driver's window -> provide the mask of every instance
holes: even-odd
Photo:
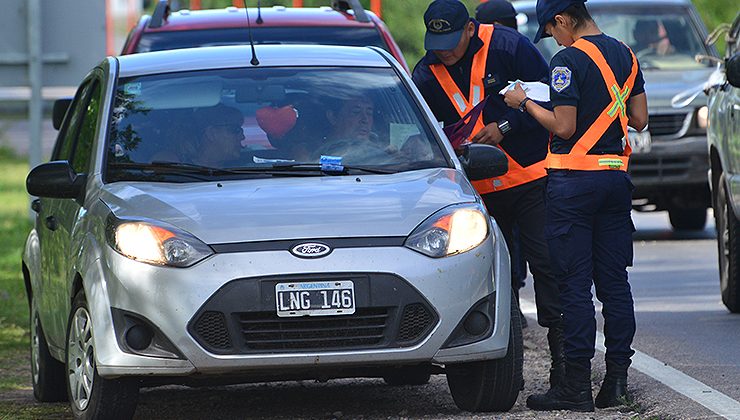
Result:
[[[75,141],[80,125],[82,117],[86,113],[91,84],[89,80],[79,88],[62,125],[60,132],[59,132],[51,160],[71,160]]]

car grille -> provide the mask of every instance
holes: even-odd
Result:
[[[652,136],[667,136],[678,135],[682,129],[688,114],[684,113],[676,113],[672,114],[665,114],[649,115],[649,130]]]
[[[246,346],[253,350],[276,350],[335,349],[359,347],[370,348],[378,346],[383,340],[388,326],[389,314],[389,308],[358,308],[354,315],[331,317],[303,317],[281,318],[274,313],[266,312],[237,314],[241,330]]]
[[[322,351],[395,348],[414,346],[429,335],[440,318],[419,292],[398,276],[380,273],[352,273],[348,274],[275,276],[234,280],[215,293],[200,309],[188,324],[189,334],[206,350],[215,354],[249,354],[269,352]],[[342,315],[279,317],[275,309],[275,283],[289,281],[309,281],[313,279],[348,279],[354,281],[357,307],[352,315]]]
[[[232,347],[231,342],[225,321],[223,313],[212,311],[207,311],[199,318],[194,327],[195,331],[209,347],[216,349],[228,349]]]
[[[633,155],[630,161],[629,170],[630,175],[635,179],[648,178],[656,178],[661,179],[666,178],[686,176],[692,168],[691,157],[672,157],[668,158],[656,157],[657,158]]]

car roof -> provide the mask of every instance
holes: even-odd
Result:
[[[691,4],[691,0],[588,0],[587,5],[586,3],[587,8],[594,6],[598,7],[602,6],[629,5],[654,6],[673,5],[686,5]],[[526,0],[524,1],[516,1],[512,3],[517,11],[524,12],[534,12],[536,5],[536,1],[532,0]]]
[[[108,58],[118,61],[119,76],[124,77],[185,71],[227,68],[252,67],[250,61],[252,56],[250,45],[240,45],[192,48],[135,54]],[[391,67],[390,62],[384,57],[387,53],[376,47],[358,47],[315,45],[256,45],[255,49],[260,67],[284,66],[297,66],[378,67]]]
[[[330,7],[308,8],[291,8],[280,6],[276,6],[269,8],[260,8],[260,14],[263,22],[257,25],[258,8],[249,8],[250,23],[255,27],[296,27],[323,26],[374,27],[377,16],[369,11],[364,12],[370,17],[371,22],[360,22],[356,20],[353,14],[336,11]],[[246,13],[244,8],[229,7],[224,9],[211,9],[194,11],[186,10],[181,10],[170,14],[160,27],[152,28],[147,25],[143,31],[148,32],[161,32],[204,29],[246,27]]]

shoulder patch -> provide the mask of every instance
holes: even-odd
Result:
[[[558,92],[561,92],[569,86],[571,82],[571,70],[567,67],[558,66],[553,68],[551,76],[551,85],[554,90]]]

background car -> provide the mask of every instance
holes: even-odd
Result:
[[[710,87],[708,91],[709,121],[708,134],[711,165],[710,180],[712,187],[712,194],[717,231],[719,266],[722,301],[732,313],[740,313],[740,205],[740,176],[740,15],[739,13],[726,36],[726,53],[723,67],[716,70],[727,77],[718,76],[720,82]]]
[[[293,8],[278,6],[267,8],[249,8],[249,16],[254,42],[258,44],[313,44],[359,46],[377,46],[391,53],[398,62],[408,71],[408,67],[402,53],[385,24],[377,15],[364,9],[359,1],[334,1],[331,7],[309,8]],[[249,42],[245,9],[233,7],[221,9],[191,11],[187,10],[171,11],[167,1],[161,0],[152,16],[144,15],[130,32],[120,54],[127,54],[205,46],[243,44]]]
[[[33,388],[40,401],[64,400],[65,383],[74,416],[85,418],[127,417],[134,412],[139,387],[175,383],[190,385],[351,377],[383,377],[389,384],[423,384],[434,373],[446,373],[452,397],[461,409],[472,411],[507,411],[515,402],[522,386],[522,338],[518,307],[510,288],[509,256],[503,237],[469,181],[506,173],[505,155],[492,146],[470,145],[458,159],[407,73],[381,48],[258,45],[253,58],[248,45],[201,48],[108,57],[84,79],[63,120],[51,162],[35,167],[27,177],[28,192],[35,196],[36,223],[28,237],[22,259],[31,310]],[[260,130],[272,148],[244,147],[242,140]],[[58,122],[65,108],[61,102],[54,115]]]
[[[695,55],[718,56],[713,47],[707,47],[703,41],[707,35],[706,28],[690,0],[590,0],[586,6],[603,32],[627,43],[635,53],[641,65],[645,81],[649,115],[648,134],[632,133],[633,154],[630,160],[629,172],[635,185],[633,207],[642,211],[667,210],[674,229],[703,229],[706,222],[706,209],[711,205],[709,187],[706,178],[709,162],[706,150],[707,107],[701,95],[679,110],[672,106],[672,100],[677,94],[694,88],[698,90],[713,70],[711,64],[700,64],[695,61]],[[535,1],[519,1],[514,3],[519,15],[519,30],[532,39],[538,27],[535,12]],[[560,48],[551,37],[538,42],[537,46],[548,61]]]

